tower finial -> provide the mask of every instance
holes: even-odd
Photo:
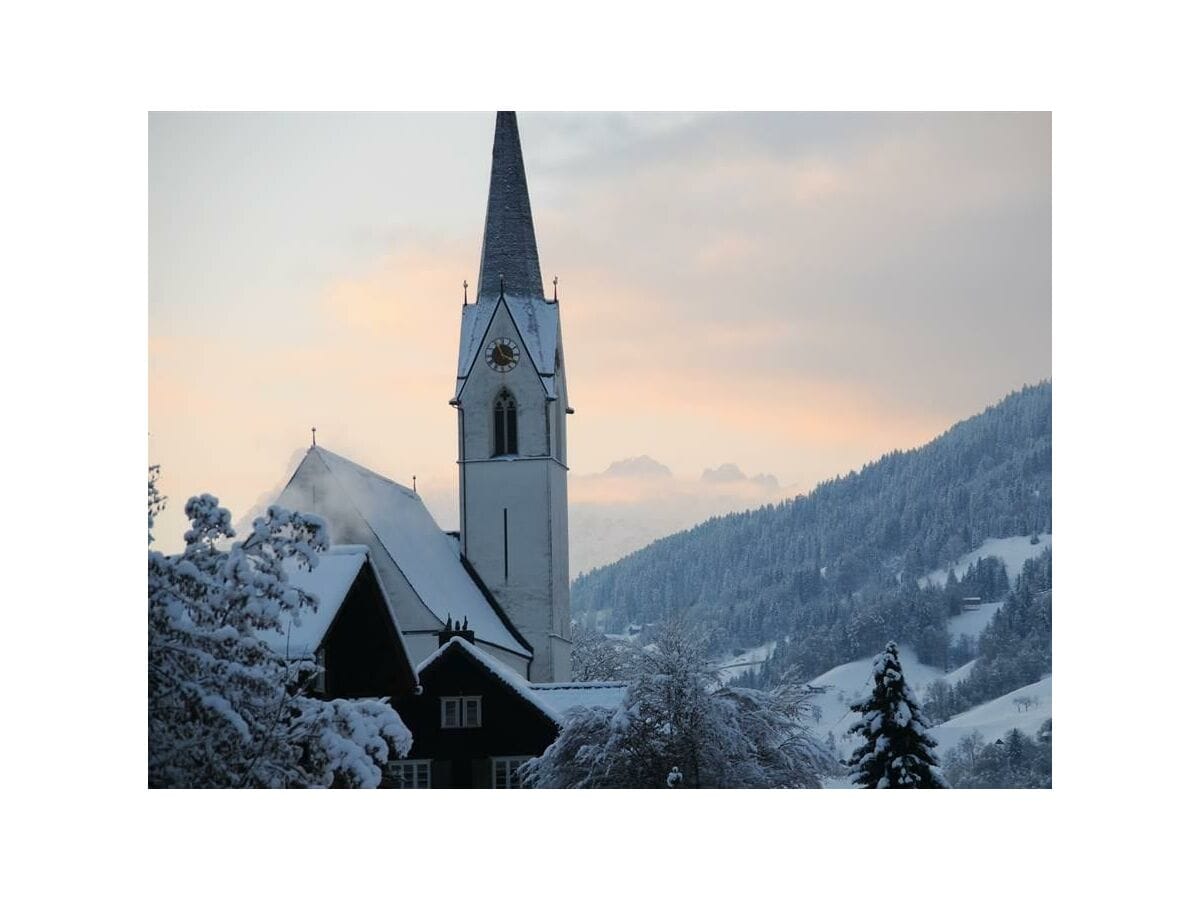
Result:
[[[505,285],[505,276],[500,273],[499,280],[500,297],[504,299]]]
[[[312,426],[311,430],[312,434],[312,446],[316,448],[316,428]]]
[[[415,474],[412,477],[412,482],[413,486],[412,490],[415,495],[417,492],[417,478]]]
[[[467,294],[468,288],[468,283],[465,278],[462,285],[463,287],[463,305],[466,306],[468,302]]]
[[[557,290],[559,278],[556,274],[553,279],[554,293],[554,301],[557,302],[558,300],[558,295]]]

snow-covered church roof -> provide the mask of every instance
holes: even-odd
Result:
[[[322,447],[314,446],[307,453],[316,455],[348,501],[375,535],[422,603],[441,621],[451,618],[468,618],[478,639],[525,657],[532,657],[531,651],[505,622],[462,563],[456,541],[441,530],[418,496],[413,491]]]

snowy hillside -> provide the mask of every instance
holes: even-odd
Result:
[[[1048,676],[1034,684],[1021,688],[960,714],[933,728],[931,733],[938,741],[942,753],[951,748],[972,731],[979,731],[985,740],[990,742],[1002,737],[1007,731],[1016,728],[1032,736],[1036,735],[1038,727],[1052,716],[1051,705],[1051,688],[1052,676]],[[1019,706],[1014,701],[1027,701]]]
[[[1052,534],[1047,532],[1039,535],[1039,543],[1032,544],[1030,535],[988,539],[975,549],[958,558],[952,566],[956,577],[961,580],[970,565],[985,557],[997,557],[1004,563],[1010,583],[1014,581],[1027,560],[1035,557],[1052,546]],[[918,579],[919,584],[925,586],[931,582],[939,586],[945,585],[950,567],[945,567]]]
[[[850,705],[868,693],[871,687],[873,656],[841,665],[810,681],[813,686],[826,687],[827,691],[816,701],[821,716],[814,728],[821,738],[832,732],[839,757],[847,758],[858,741],[846,735],[847,730],[855,720],[855,714],[850,711]],[[936,679],[943,678],[950,684],[954,684],[968,673],[972,662],[947,674],[938,668],[920,663],[911,647],[901,646],[900,657],[906,681],[920,697],[927,685]]]
[[[956,716],[935,730],[935,735],[947,747],[958,741],[962,735],[977,727],[987,735],[998,728],[997,734],[1014,727],[1034,733],[1039,725],[1050,716],[1050,681],[1048,677],[1036,685],[1021,689]],[[844,734],[856,718],[848,707],[871,689],[872,657],[866,657],[834,668],[811,680],[810,684],[829,688],[818,700],[820,719],[814,729],[823,739],[832,731],[839,757],[848,757],[857,742]],[[900,658],[906,680],[921,699],[928,684],[940,677],[953,686],[968,676],[975,664],[975,659],[950,672],[943,672],[940,668],[920,663],[911,647],[901,645]],[[962,633],[977,638],[1002,603],[984,603],[979,610],[970,610],[948,620],[947,627],[952,637]],[[1024,696],[1026,691],[1036,705],[1027,713],[1018,711],[1012,700]]]
[[[632,622],[657,622],[675,614],[719,636],[721,653],[731,654],[785,637],[791,638],[762,669],[768,679],[794,665],[811,675],[856,658],[864,645],[849,637],[874,618],[863,605],[877,607],[886,620],[886,633],[870,633],[871,642],[895,638],[919,647],[928,659],[934,637],[922,634],[937,611],[898,600],[905,587],[894,576],[905,571],[940,581],[946,577],[939,569],[965,568],[978,555],[998,554],[1005,561],[1010,581],[1019,574],[1023,560],[1047,547],[1013,535],[1051,531],[1051,388],[1047,383],[1020,390],[918,449],[888,453],[857,470],[819,484],[807,495],[716,518],[660,539],[618,561],[576,578],[570,587],[573,615],[592,626],[616,633]],[[731,467],[710,473],[705,485],[718,486],[738,474]],[[582,526],[576,505],[583,495],[575,491],[572,509],[572,533]],[[605,535],[620,530],[610,516],[595,523]],[[595,477],[608,500],[614,478]],[[624,479],[657,486],[669,478]],[[853,606],[841,602],[849,595],[864,601]],[[745,485],[752,478],[727,483]]]
[[[761,665],[772,653],[777,645],[775,640],[735,655],[731,655],[719,660],[715,664],[719,681],[723,684],[748,671],[757,671]]]

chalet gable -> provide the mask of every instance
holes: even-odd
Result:
[[[316,565],[310,570],[293,558],[283,564],[290,585],[313,597],[318,605],[281,616],[281,631],[269,630],[259,633],[263,640],[281,655],[290,660],[313,659],[324,667],[317,690],[329,697],[403,697],[415,691],[418,678],[399,625],[386,598],[383,586],[365,547],[357,545],[339,545],[317,555]]]

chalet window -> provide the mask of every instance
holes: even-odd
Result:
[[[515,399],[507,390],[502,390],[495,401],[493,409],[493,456],[515,455],[518,453],[517,410]]]
[[[477,696],[464,696],[460,697],[441,697],[441,724],[443,729],[458,728],[476,728],[481,727],[481,698]]]
[[[526,756],[515,756],[511,757],[493,757],[493,788],[508,789],[515,789],[524,787],[518,773],[518,768],[532,757]]]
[[[395,783],[396,787],[406,789],[427,789],[431,787],[430,760],[397,760],[386,763],[386,773],[389,779]]]

